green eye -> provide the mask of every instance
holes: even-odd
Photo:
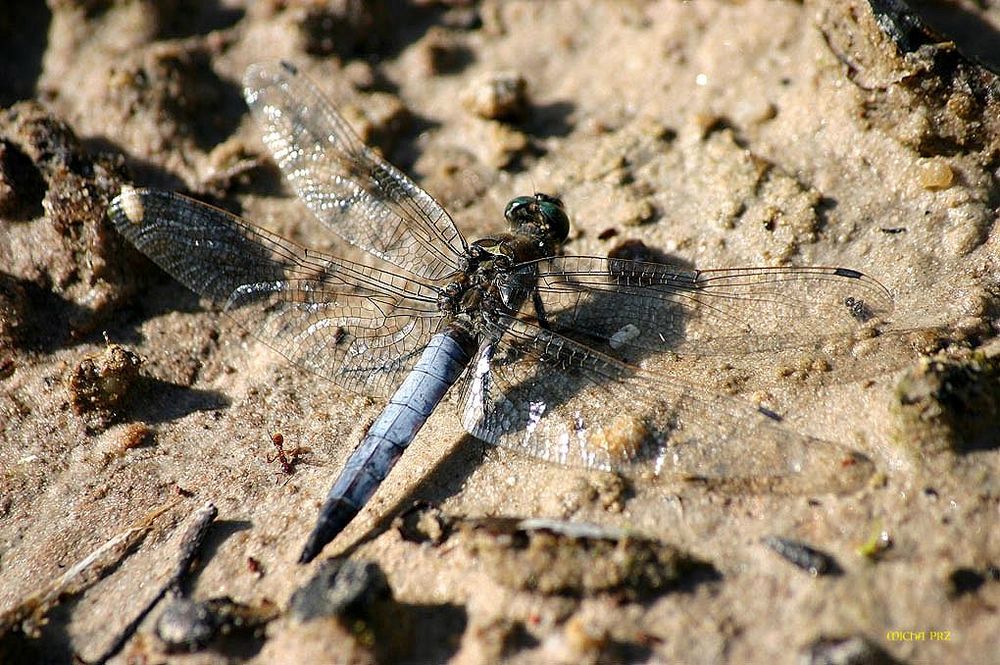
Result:
[[[559,242],[564,240],[568,237],[569,229],[569,222],[568,217],[560,201],[556,199],[551,201],[543,201],[538,204],[539,212],[548,224],[552,238]]]
[[[541,232],[551,241],[560,243],[567,238],[569,231],[569,220],[562,203],[560,199],[541,193],[537,193],[533,196],[520,196],[513,199],[506,206],[504,214],[512,229],[524,228],[528,225],[533,225],[537,228],[533,233]]]
[[[529,196],[518,196],[510,201],[505,208],[504,212],[504,216],[509,222],[514,223],[514,217],[519,209],[524,206],[532,203],[535,201],[535,197]]]

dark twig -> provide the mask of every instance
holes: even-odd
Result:
[[[217,516],[217,509],[212,502],[207,502],[193,514],[189,525],[181,538],[177,563],[173,573],[160,590],[134,618],[122,630],[102,656],[92,662],[92,665],[102,665],[118,653],[135,632],[140,624],[161,599],[169,593],[180,595],[182,582],[192,563],[208,528]]]

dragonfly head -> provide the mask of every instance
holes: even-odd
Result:
[[[504,214],[513,232],[534,235],[541,235],[550,242],[559,244],[565,241],[569,232],[569,220],[563,202],[558,198],[542,193],[537,193],[532,196],[520,196],[513,199],[506,206]]]

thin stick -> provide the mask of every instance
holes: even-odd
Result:
[[[179,595],[182,582],[192,563],[208,528],[217,516],[217,508],[212,502],[208,502],[193,513],[190,523],[181,539],[177,564],[169,579],[133,620],[126,625],[104,653],[97,659],[92,661],[92,665],[103,665],[120,651],[152,609],[168,593]]]
[[[118,565],[127,554],[147,535],[156,519],[176,505],[178,501],[172,501],[153,510],[124,532],[118,534],[72,566],[54,582],[20,602],[14,607],[0,615],[0,636],[19,626],[22,633],[29,637],[37,637],[48,613],[63,598],[81,593],[102,578],[104,573]]]

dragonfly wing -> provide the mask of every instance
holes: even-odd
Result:
[[[424,278],[439,279],[461,269],[465,243],[449,215],[432,197],[405,175],[367,147],[310,80],[286,62],[254,64],[246,72],[244,83],[246,101],[263,132],[263,139],[286,178],[301,199],[316,217],[344,239],[386,261]]]
[[[770,267],[711,270],[686,270],[664,264],[592,256],[569,256],[545,259],[522,266],[523,273],[537,275],[537,289],[548,327],[563,334],[604,342],[617,349],[637,349],[699,355],[736,355],[816,346],[831,338],[857,333],[873,321],[886,319],[894,308],[891,295],[878,281],[851,269],[827,267]]]
[[[174,193],[125,187],[109,208],[109,216],[120,233],[178,281],[221,306],[254,335],[299,366],[358,392],[380,396],[390,395],[440,324],[434,288],[395,274],[307,250],[214,207]]]
[[[591,469],[671,475],[800,492],[850,491],[861,486],[875,469],[866,458],[836,444],[792,432],[777,424],[772,415],[740,400],[711,393],[673,377],[642,370],[524,320],[501,315],[489,315],[487,336],[468,374],[462,423],[471,434],[488,442],[518,450],[547,461]]]

